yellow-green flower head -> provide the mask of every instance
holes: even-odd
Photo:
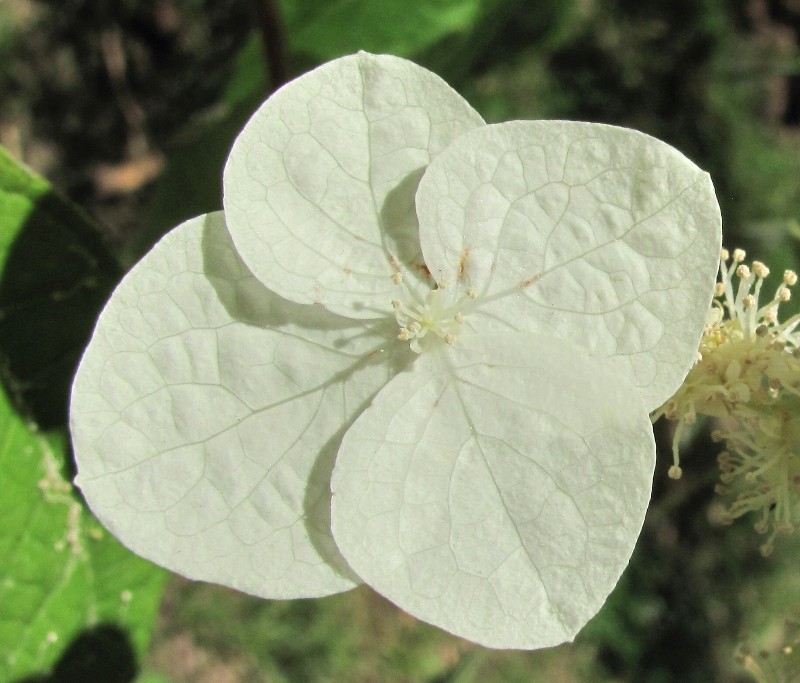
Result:
[[[721,473],[718,492],[733,499],[725,514],[728,522],[751,511],[761,513],[755,527],[759,533],[772,532],[761,550],[765,555],[772,551],[775,534],[792,532],[800,511],[800,373],[800,339],[794,331],[800,322],[799,314],[781,323],[779,319],[780,304],[789,300],[798,275],[788,269],[773,296],[761,305],[763,283],[771,271],[758,260],[746,266],[744,250],[735,249],[732,256],[723,248],[720,260],[720,276],[699,350],[699,359],[679,391],[653,417],[663,415],[678,422],[673,441],[673,463],[668,476],[677,479],[683,474],[679,464],[679,445],[686,425],[693,424],[699,414],[719,419],[719,428],[712,433],[713,440],[725,443],[725,449],[718,457]]]

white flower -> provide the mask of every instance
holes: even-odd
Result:
[[[492,647],[537,648],[569,640],[601,606],[629,559],[649,500],[655,450],[648,414],[675,392],[693,362],[712,294],[720,245],[720,216],[709,177],[670,146],[632,130],[575,122],[515,122],[489,126],[441,79],[406,60],[361,54],[333,61],[283,87],[254,115],[234,145],[224,173],[225,212],[196,218],[174,229],[128,274],[104,310],[74,383],[71,416],[79,484],[95,514],[132,550],[179,573],[271,598],[322,596],[366,582],[408,612],[458,635]]]

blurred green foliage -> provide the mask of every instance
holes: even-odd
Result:
[[[408,56],[443,76],[490,121],[518,118],[562,118],[604,122],[637,128],[670,142],[711,173],[723,208],[726,245],[745,247],[777,272],[798,266],[800,135],[789,114],[799,62],[800,13],[781,0],[677,0],[671,3],[635,0],[425,0],[413,3],[365,0],[283,0],[276,4],[281,21],[264,27],[262,14],[229,0],[174,0],[155,3],[40,0],[57,18],[47,30],[58,50],[27,41],[10,6],[0,4],[0,87],[17,108],[32,101],[35,131],[62,150],[64,183],[90,201],[84,158],[118,161],[130,150],[129,132],[102,66],[101,37],[116,29],[129,55],[127,85],[146,115],[146,134],[166,156],[166,165],[153,188],[136,196],[136,230],[116,241],[117,259],[129,265],[159,236],[183,219],[221,207],[221,171],[231,143],[243,122],[278,83],[275,72],[290,78],[333,57],[362,49]],[[666,464],[656,474],[654,502],[633,561],[608,603],[573,644],[538,653],[491,652],[478,649],[409,618],[365,589],[321,600],[286,603],[261,601],[219,588],[176,581],[168,588],[145,680],[193,681],[218,670],[247,681],[644,681],[759,681],[754,661],[768,681],[791,681],[796,640],[782,625],[800,612],[800,589],[794,567],[798,544],[785,543],[767,562],[756,553],[759,542],[746,520],[728,528],[718,524],[713,493],[716,447],[698,427],[680,483],[665,480]],[[89,303],[59,320],[64,348],[50,359],[8,345],[15,338],[0,318],[6,387],[26,416],[0,410],[9,444],[0,453],[0,468],[19,467],[13,495],[0,502],[1,511],[26,531],[2,531],[0,559],[37,556],[8,541],[38,543],[41,552],[63,537],[72,494],[46,495],[37,485],[50,452],[64,482],[63,441],[27,432],[26,419],[48,415],[53,428],[63,427],[68,378],[97,307],[120,274],[90,230],[71,237],[76,214],[53,200],[42,180],[27,201],[40,208],[35,220],[18,218],[8,227],[9,204],[0,207],[1,237],[10,248],[23,221],[39,243],[66,230],[44,262],[57,263],[59,253],[73,253],[70,281],[48,289],[54,270],[45,268],[38,297],[49,300],[53,291],[68,293],[66,304]],[[124,614],[117,595],[126,588],[155,600],[157,582],[119,549],[109,549],[96,568],[130,567],[95,600],[99,610],[89,620],[82,608],[34,612],[60,639],[51,644],[42,625],[29,642],[49,643],[25,666],[47,672],[81,624],[113,622],[131,639],[134,659],[142,653],[153,606]],[[175,10],[185,23],[170,31],[146,24],[156,7]],[[52,599],[79,604],[87,595],[88,559],[78,586]],[[27,65],[50,59],[59,54],[46,82],[31,80]],[[85,98],[70,98],[68,70],[83,69]],[[28,509],[55,515],[35,533]],[[2,280],[6,292],[18,290],[24,267]],[[58,126],[36,129],[58,103]],[[49,314],[18,323],[21,330],[47,321]],[[83,541],[92,558],[100,543],[88,536]],[[194,669],[181,659],[176,651],[195,658]],[[84,510],[81,529],[95,528]],[[64,563],[53,562],[50,572],[56,577]],[[48,591],[43,573],[38,596]],[[44,387],[37,401],[30,388]]]
[[[321,62],[359,50],[410,56],[436,43],[445,36],[470,30],[484,10],[482,0],[419,0],[413,3],[402,0],[385,0],[379,3],[366,0],[282,0],[280,4],[287,29],[288,41],[292,52],[306,54]]]

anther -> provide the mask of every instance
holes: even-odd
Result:
[[[790,270],[785,270],[783,276],[783,282],[788,285],[792,285],[796,284],[798,277],[794,271]]]
[[[403,277],[401,272],[395,272],[392,276],[391,278],[393,283],[395,284],[399,284],[403,281]]]
[[[734,262],[739,262],[743,261],[746,257],[746,252],[741,249],[735,249],[733,252],[733,258]]]
[[[723,296],[725,292],[725,288],[723,283],[722,282],[718,282],[715,286],[715,291],[714,296],[717,297]]]
[[[754,261],[752,265],[753,272],[759,277],[764,278],[768,276],[770,271],[765,265],[765,264],[759,261]]]
[[[720,254],[720,259],[724,262],[728,260],[729,258],[729,253],[728,249],[724,248],[722,248]]]
[[[476,289],[474,288],[468,288],[466,293],[468,297],[472,299],[476,299],[478,297],[478,293]]]
[[[737,268],[735,272],[740,279],[747,279],[750,275],[750,270],[748,266],[744,264],[740,264]]]
[[[441,286],[428,292],[422,300],[411,292],[400,278],[400,274],[396,272],[394,280],[400,280],[404,294],[407,299],[396,299],[391,302],[395,312],[395,317],[400,327],[398,339],[411,342],[411,349],[417,353],[421,353],[430,346],[434,337],[437,337],[449,345],[455,342],[461,330],[460,326],[465,320],[465,316],[458,309],[469,295],[477,296],[477,291],[467,292],[455,302],[449,303],[443,294]]]

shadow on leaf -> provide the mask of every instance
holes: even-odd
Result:
[[[91,334],[98,314],[120,276],[119,268],[106,250],[87,217],[54,191],[33,199],[22,192],[4,192],[12,197],[32,203],[33,207],[7,251],[0,281],[0,380],[19,412],[43,429],[57,428],[66,425],[69,390],[78,362]],[[12,219],[3,223],[4,229],[14,230]]]
[[[126,633],[116,626],[105,624],[84,631],[74,639],[54,666],[50,675],[37,675],[18,680],[16,683],[131,683],[138,673],[133,649]]]

